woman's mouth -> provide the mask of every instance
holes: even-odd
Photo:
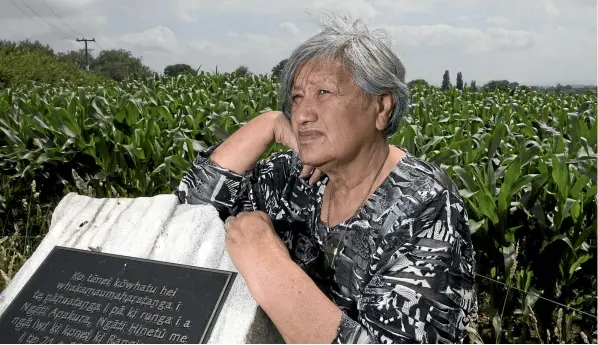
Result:
[[[298,133],[298,141],[302,143],[306,143],[318,139],[324,135],[321,131],[315,130],[300,130]]]

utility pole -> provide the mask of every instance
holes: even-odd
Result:
[[[87,71],[89,71],[88,54],[88,42],[95,42],[95,38],[89,39],[84,39],[86,38],[81,39],[77,38],[76,41],[79,42],[84,42],[85,44],[85,59],[86,67]]]

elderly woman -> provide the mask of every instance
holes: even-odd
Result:
[[[405,71],[401,62],[382,39],[359,23],[344,19],[325,26],[323,31],[301,44],[288,59],[281,80],[282,112],[272,111],[256,116],[222,143],[200,152],[176,192],[182,203],[214,205],[225,216],[227,251],[257,302],[269,316],[287,342],[314,343],[463,342],[477,307],[474,285],[474,254],[464,205],[454,184],[442,170],[388,143],[408,109],[408,89],[404,82]],[[291,150],[260,159],[272,143],[283,144]]]

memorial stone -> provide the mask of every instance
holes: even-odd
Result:
[[[223,225],[215,208],[208,205],[181,205],[174,195],[161,195],[150,198],[95,199],[70,193],[64,198],[54,211],[50,230],[32,256],[19,271],[0,296],[0,342],[9,343],[280,343],[284,341],[270,320],[253,299],[242,277],[238,275],[225,249]]]

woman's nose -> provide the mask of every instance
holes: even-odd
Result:
[[[302,98],[299,102],[293,106],[292,113],[292,117],[300,123],[317,121],[318,115],[316,100],[307,96]]]

